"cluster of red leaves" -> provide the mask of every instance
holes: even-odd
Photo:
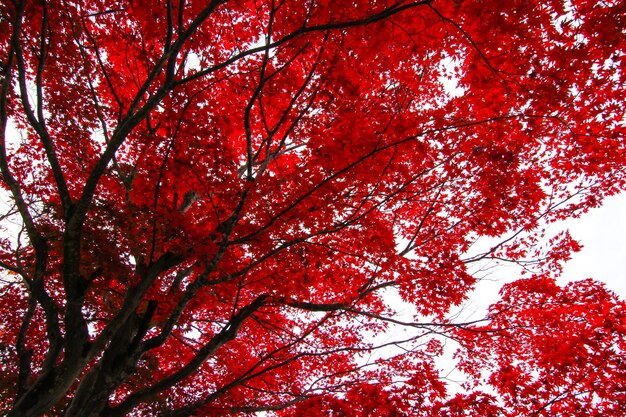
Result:
[[[559,287],[552,279],[535,277],[508,284],[501,290],[502,299],[490,307],[488,324],[458,330],[463,347],[460,353],[460,367],[477,382],[489,386],[498,396],[502,408],[501,415],[569,415],[618,416],[626,412],[626,362],[623,357],[626,350],[626,304],[597,282],[586,280]]]

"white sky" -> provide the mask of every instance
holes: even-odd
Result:
[[[572,237],[580,242],[584,247],[581,251],[573,255],[571,260],[565,265],[562,277],[560,282],[592,278],[606,283],[607,287],[618,294],[622,299],[626,299],[626,193],[606,199],[602,207],[594,209],[577,219],[569,220],[563,224],[569,228]]]
[[[555,233],[564,230],[569,230],[572,237],[584,247],[580,252],[572,254],[572,258],[564,266],[563,272],[558,282],[562,285],[568,282],[590,278],[604,282],[609,289],[617,293],[621,299],[626,299],[626,192],[619,195],[605,199],[602,206],[591,210],[577,219],[571,219],[550,225],[548,229]],[[478,319],[484,317],[488,306],[499,300],[499,291],[502,285],[515,280],[521,277],[519,268],[513,265],[501,265],[486,273],[478,274],[482,277],[469,299],[460,309],[459,321]]]
[[[604,282],[610,290],[616,292],[621,299],[626,299],[626,192],[606,199],[601,207],[591,210],[577,219],[571,219],[551,227],[554,231],[568,229],[570,233],[584,247],[580,252],[573,254],[572,259],[566,263],[558,283],[563,284],[569,281],[591,278]],[[477,319],[484,317],[487,307],[499,299],[498,291],[502,285],[519,277],[515,267],[509,269],[503,268],[494,271],[493,280],[487,279],[477,283],[476,289],[462,308],[458,321]],[[443,375],[448,377],[448,388],[453,393],[461,390],[460,383],[465,380],[464,375],[455,369],[455,360],[451,357],[456,347],[455,343],[450,343],[445,352],[437,361]]]

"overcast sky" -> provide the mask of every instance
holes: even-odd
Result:
[[[573,219],[550,225],[550,230],[554,233],[563,230],[569,230],[571,235],[584,247],[581,251],[573,254],[572,259],[566,263],[562,275],[557,282],[562,285],[567,282],[589,278],[604,282],[609,289],[617,293],[621,299],[626,300],[626,193],[606,199],[601,207],[591,210],[577,219]],[[520,278],[520,269],[511,265],[501,266],[474,274],[480,279],[469,299],[458,309],[453,309],[452,316],[460,310],[458,321],[469,321],[484,317],[489,305],[499,300],[499,291],[502,285]]]
[[[563,284],[569,281],[591,278],[604,282],[610,290],[615,291],[621,299],[626,300],[626,223],[626,193],[606,199],[601,207],[592,210],[577,219],[568,220],[554,226],[554,231],[568,229],[574,239],[578,240],[584,247],[581,251],[573,255],[572,259],[566,264],[559,283]],[[488,306],[499,299],[498,291],[502,284],[520,277],[516,268],[500,268],[486,275],[486,279],[478,283],[476,288],[467,303],[462,306],[458,321],[473,320],[484,317]],[[448,383],[448,388],[453,393],[463,391],[460,384],[466,377],[454,368],[456,363],[452,356],[457,346],[450,341],[443,356],[436,361]]]
[[[574,254],[572,258],[565,266],[562,280],[578,280],[590,277],[605,282],[609,288],[619,294],[622,299],[626,299],[626,192],[606,199],[602,207],[592,210],[579,218],[565,222],[565,226],[569,228],[571,235],[584,246],[581,252]]]

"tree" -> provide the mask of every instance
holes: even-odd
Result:
[[[561,288],[554,283],[561,264],[578,245],[566,234],[547,239],[543,226],[579,214],[625,188],[624,101],[625,7],[622,1],[506,1],[305,0],[205,1],[100,0],[91,2],[11,0],[0,4],[0,118],[3,207],[0,264],[2,268],[0,410],[11,416],[221,415],[267,411],[280,415],[623,415],[626,383],[624,302],[597,283],[586,281]],[[529,275],[507,286],[484,320],[472,323],[455,321],[449,313],[467,299],[477,279],[473,266],[496,260],[521,264]],[[442,336],[459,342],[459,367],[469,375],[463,393],[448,392],[433,359],[442,352]],[[396,314],[398,299],[416,308],[408,321]],[[473,244],[486,238],[497,239],[486,251],[472,252]]]

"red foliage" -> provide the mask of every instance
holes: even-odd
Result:
[[[503,415],[622,415],[626,410],[626,361],[622,358],[626,347],[624,335],[626,328],[626,304],[599,284],[590,280],[572,283],[562,289],[549,278],[533,278],[506,285],[502,291],[502,299],[491,307],[489,324],[469,327],[459,332],[465,349],[461,354],[461,365],[479,382],[486,383],[498,393],[503,406]]]
[[[559,288],[551,280],[578,245],[566,234],[544,237],[543,224],[580,214],[626,187],[624,122],[626,9],[620,1],[373,0],[207,1],[101,0],[86,2],[16,0],[0,4],[0,187],[4,202],[0,246],[0,411],[12,415],[225,415],[266,410],[281,415],[589,415],[622,415],[624,383],[624,304],[592,281]],[[477,278],[470,266],[488,260],[514,261],[536,275],[507,286],[483,326],[452,322],[448,314],[467,299]],[[460,367],[472,376],[463,393],[449,393],[434,364],[444,335],[460,343]],[[484,253],[471,255],[474,243],[483,236],[500,242]],[[400,300],[416,309],[411,320],[396,314]]]

